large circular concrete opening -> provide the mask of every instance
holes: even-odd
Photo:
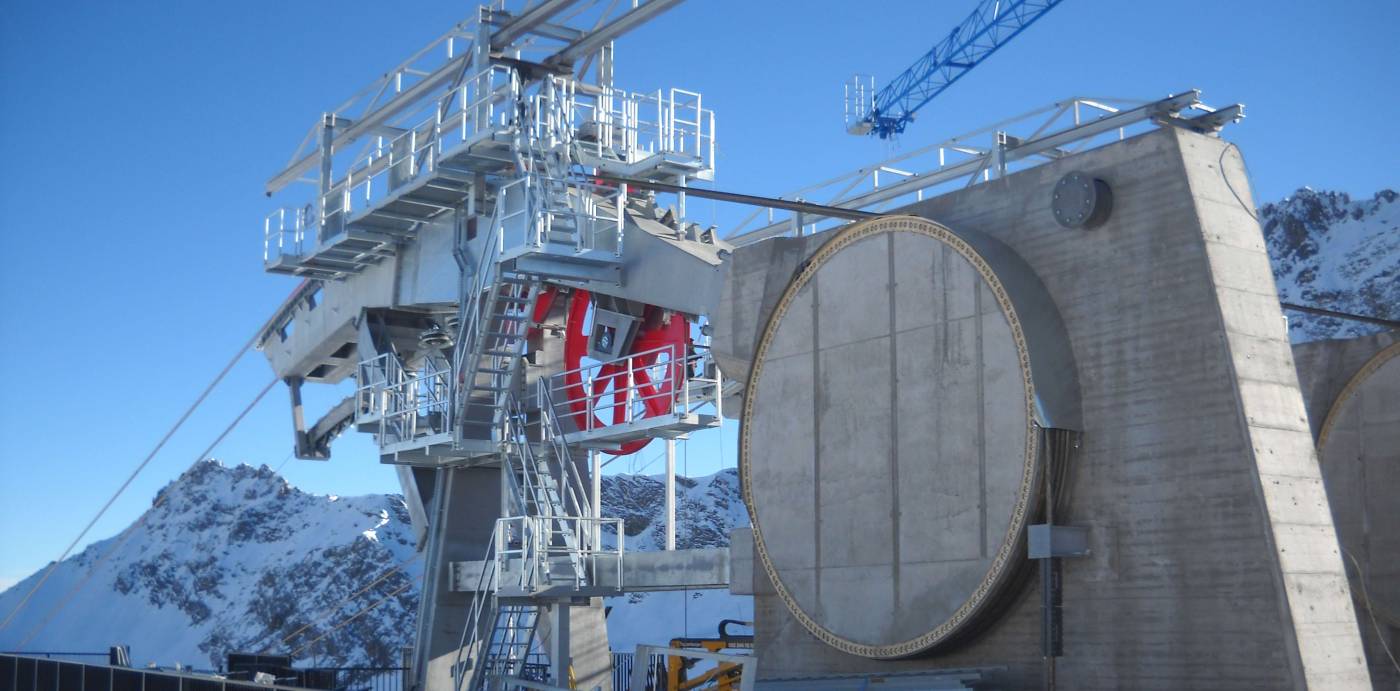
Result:
[[[1029,359],[1020,323],[999,279],[968,244],[939,224],[912,217],[886,217],[838,231],[788,286],[761,336],[746,391],[741,440],[741,474],[761,565],[794,616],[815,636],[843,652],[877,658],[905,657],[931,651],[976,624],[1026,559],[1021,538],[1036,494],[1038,436],[1034,423]]]
[[[1339,541],[1362,617],[1374,616],[1383,621],[1397,622],[1400,615],[1400,498],[1394,489],[1400,485],[1400,343],[1393,343],[1376,354],[1355,373],[1334,401],[1320,429],[1318,444],[1320,462]]]

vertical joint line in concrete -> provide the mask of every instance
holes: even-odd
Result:
[[[978,496],[980,544],[980,556],[984,558],[988,557],[986,458],[986,441],[987,443],[985,388],[985,362],[983,338],[982,293],[980,277],[975,277],[973,282],[974,300],[974,317],[976,366],[974,370],[976,374],[978,434],[977,436],[979,492]]]
[[[820,339],[818,274],[814,272],[808,285],[812,293],[812,379],[813,385],[812,406],[814,442],[813,447],[813,517],[814,551],[813,574],[815,607],[820,611],[821,593],[821,580],[820,576],[821,564],[821,476],[820,471],[821,427],[820,412],[823,401],[823,393],[821,389],[820,362]]]
[[[891,496],[890,517],[892,553],[893,605],[897,610],[900,599],[900,575],[899,566],[901,562],[900,537],[899,451],[898,364],[897,354],[896,289],[895,250],[894,233],[888,233],[888,294],[890,378],[890,460]]]

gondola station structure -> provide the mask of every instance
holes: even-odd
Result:
[[[754,636],[744,650],[685,650],[718,670],[708,681],[746,689],[943,688],[1185,689],[1190,688],[1371,689],[1362,635],[1241,154],[1220,132],[1243,117],[1243,107],[1209,108],[1195,90],[1137,103],[1075,97],[776,199],[725,189],[716,176],[716,117],[699,93],[670,85],[635,92],[614,71],[614,41],[677,4],[677,0],[488,4],[313,123],[288,164],[265,186],[276,207],[263,222],[265,270],[302,278],[257,343],[290,394],[296,456],[326,461],[339,434],[372,434],[381,462],[395,466],[426,564],[408,684],[419,691],[615,688],[602,598],[632,592],[722,587],[755,598]],[[847,131],[884,137],[903,133],[918,108],[1055,6],[1054,2],[989,1],[887,90],[858,79],[848,91]],[[740,478],[752,527],[734,532],[727,548],[675,549],[674,441],[726,425],[738,425]],[[600,508],[602,460],[656,443],[668,445],[667,550],[629,551],[624,521]],[[741,228],[696,224],[686,202],[697,197],[758,207]],[[303,410],[307,388],[352,382],[353,392],[325,410]],[[629,687],[643,689],[646,665],[636,666]]]

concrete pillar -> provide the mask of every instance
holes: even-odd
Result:
[[[454,592],[448,571],[451,562],[483,559],[490,541],[499,506],[500,472],[497,468],[467,468],[440,470],[434,493],[434,501],[429,513],[432,521],[426,558],[416,653],[418,661],[416,675],[422,681],[422,691],[444,691],[454,688],[451,670],[471,606],[471,593]]]

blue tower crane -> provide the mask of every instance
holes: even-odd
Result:
[[[948,36],[866,101],[864,89],[856,88],[856,121],[847,125],[852,134],[874,134],[883,139],[903,132],[918,110],[1063,0],[981,0],[971,15],[952,30]]]

